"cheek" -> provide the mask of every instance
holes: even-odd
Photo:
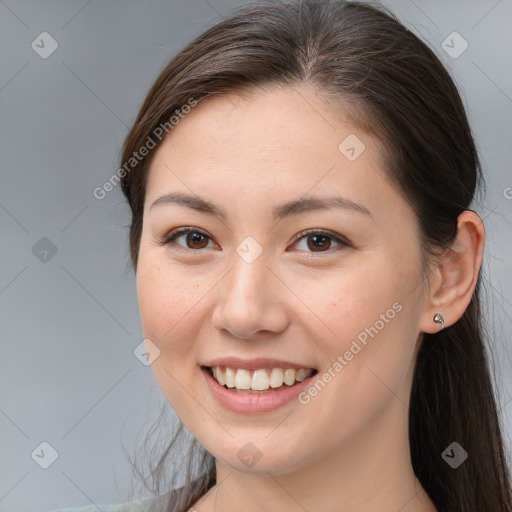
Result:
[[[142,258],[137,275],[137,295],[141,320],[144,336],[149,338],[157,344],[161,341],[162,333],[172,327],[172,318],[176,312],[175,306],[178,306],[175,283],[169,280],[161,270],[161,266],[148,264],[147,266]]]
[[[169,269],[165,264],[155,262],[156,258],[151,258],[141,253],[137,275],[137,293],[140,315],[144,334],[148,336],[153,335],[157,341],[162,342],[168,337],[173,338],[175,333],[180,331],[180,323],[186,323],[187,317],[197,303],[200,298],[200,286],[197,282],[193,282],[178,271]]]
[[[345,375],[339,380],[349,381],[354,385],[353,389],[363,389],[367,383],[370,390],[377,378],[370,370],[383,377],[390,385],[399,381],[407,370],[414,350],[417,333],[417,321],[419,313],[417,305],[417,293],[411,293],[412,285],[417,279],[417,268],[403,256],[400,260],[369,254],[365,264],[339,273],[323,290],[315,289],[305,300],[315,304],[314,309],[319,312],[319,316],[329,328],[328,336],[320,336],[320,330],[315,335],[311,331],[312,338],[322,345],[323,352],[329,356],[328,367],[338,361],[336,375]]]
[[[321,278],[303,280],[304,287],[296,288],[297,294],[317,315],[317,319],[314,324],[320,325],[319,321],[329,329],[324,329],[328,335],[322,339],[336,352],[342,349],[361,333],[378,321],[378,329],[382,329],[380,315],[385,315],[384,321],[395,317],[396,312],[392,305],[397,301],[401,303],[404,299],[403,282],[411,278],[399,275],[400,271],[396,270],[399,265],[390,263],[376,254],[369,254],[364,262],[360,262],[352,267],[333,271]]]
[[[193,360],[192,353],[199,323],[194,316],[194,307],[204,293],[198,283],[191,283],[177,272],[170,272],[164,264],[154,263],[155,258],[150,258],[141,252],[137,274],[137,292],[142,329],[144,338],[148,339],[158,347],[160,353],[150,366],[160,388],[170,404],[186,418],[189,413],[190,397],[183,390],[193,388],[193,379],[197,377],[197,372],[190,372],[191,368],[196,369],[197,363]]]
[[[372,261],[363,272],[352,272],[333,286],[334,291],[325,301],[325,320],[336,334],[323,341],[325,351],[331,356],[328,366],[335,375],[331,399],[350,405],[349,409],[365,416],[374,411],[392,395],[389,390],[398,390],[411,365],[418,333],[418,320],[419,314],[417,293],[411,293],[412,285],[417,279],[417,269],[404,259],[400,261]],[[405,402],[408,396],[402,397]]]
[[[189,377],[190,373],[183,370],[190,367],[194,344],[200,325],[196,313],[198,304],[204,292],[199,283],[192,282],[178,272],[170,272],[165,266],[152,263],[146,264],[143,257],[137,273],[137,292],[142,330],[144,337],[149,339],[160,349],[160,355],[152,365],[156,377],[161,385],[172,386],[174,381],[171,376],[177,376],[182,382]]]

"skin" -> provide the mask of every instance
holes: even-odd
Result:
[[[469,210],[460,215],[457,240],[426,273],[421,264],[418,224],[412,209],[384,173],[378,141],[349,122],[305,85],[296,88],[272,89],[249,96],[230,93],[202,101],[173,130],[157,150],[149,170],[137,275],[137,288],[143,332],[161,351],[151,368],[163,393],[189,430],[216,459],[217,484],[193,506],[200,512],[240,510],[252,511],[385,512],[432,512],[436,509],[412,471],[408,439],[408,408],[414,363],[422,332],[437,332],[441,327],[431,320],[436,312],[444,314],[445,328],[458,320],[470,302],[481,264],[485,234],[481,219]],[[307,405],[295,400],[271,412],[248,415],[235,413],[222,407],[211,394],[199,366],[215,356],[275,357],[318,369],[321,376],[360,334],[398,301],[402,308]],[[339,208],[305,212],[275,221],[270,214],[275,205],[307,195],[323,196],[338,195],[364,206],[371,214]],[[149,209],[158,196],[177,191],[202,197],[226,211],[226,220],[176,204],[162,204]],[[183,235],[167,246],[157,243],[178,226],[198,229],[209,237],[195,245]],[[315,250],[311,233],[294,242],[295,234],[308,230],[326,230],[351,242],[344,246],[328,237],[326,247]],[[245,262],[235,250],[248,235],[254,238],[264,251],[251,263]],[[352,162],[337,147],[351,133],[365,144],[365,150]],[[262,456],[249,468],[236,455],[250,441]]]

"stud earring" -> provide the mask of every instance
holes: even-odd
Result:
[[[439,313],[436,313],[433,318],[433,321],[441,325],[441,330],[443,330],[444,326],[444,320],[443,316]]]

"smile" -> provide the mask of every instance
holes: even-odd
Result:
[[[235,412],[249,414],[266,412],[274,410],[289,402],[298,396],[302,389],[309,385],[314,376],[318,373],[316,369],[306,368],[295,369],[291,368],[264,368],[253,370],[217,366],[213,367],[202,366],[201,370],[210,390],[217,401],[226,408]]]
[[[298,370],[291,368],[284,369],[280,368],[249,370],[241,368],[237,369],[228,367],[214,366],[216,367],[207,367],[210,373],[219,384],[235,391],[253,392],[268,391],[285,387],[291,387],[297,382],[301,382],[313,374],[317,370],[303,368]]]

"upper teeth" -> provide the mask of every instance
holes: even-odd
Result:
[[[223,371],[219,365],[211,368],[215,379],[222,385],[226,385],[229,388],[236,388],[240,390],[264,390],[281,387],[283,383],[289,386],[293,385],[296,381],[300,383],[313,373],[313,369],[301,369],[297,370],[290,368],[284,370],[280,368],[274,368],[270,370],[270,376],[266,369],[250,370],[225,367]]]

